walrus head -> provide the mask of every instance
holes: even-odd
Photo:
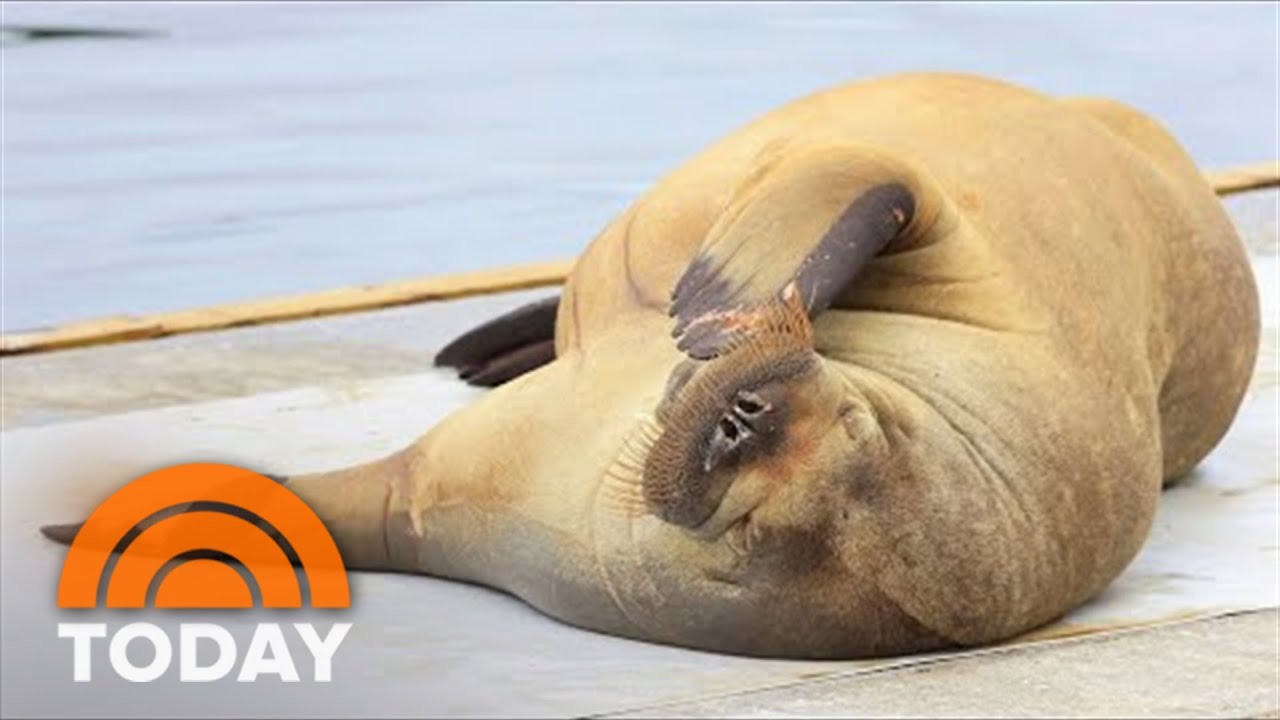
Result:
[[[800,466],[821,465],[811,456],[824,450],[823,436],[828,429],[842,433],[838,417],[841,394],[836,380],[823,371],[822,360],[814,350],[812,326],[793,284],[785,289],[779,299],[756,308],[740,308],[716,318],[719,331],[726,333],[722,351],[709,361],[686,360],[673,371],[656,416],[660,430],[645,459],[642,476],[643,493],[648,510],[663,520],[693,530],[718,534],[778,485],[796,474]],[[731,486],[740,483],[751,487],[727,507],[722,509]]]
[[[730,505],[748,501],[737,496],[766,494],[784,484],[809,483],[815,474],[841,473],[853,449],[840,421],[847,393],[827,362],[815,352],[811,322],[848,289],[856,275],[878,254],[911,246],[936,220],[940,203],[923,176],[902,162],[862,146],[800,145],[785,142],[762,149],[751,174],[740,183],[673,288],[668,308],[677,349],[687,356],[673,372],[657,415],[660,433],[644,459],[643,492],[648,511],[667,521],[693,530],[708,522],[733,484]]]

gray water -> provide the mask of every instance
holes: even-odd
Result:
[[[1177,134],[1200,164],[1213,168],[1280,157],[1277,136],[1277,4],[731,4],[334,3],[70,4],[4,2],[3,22],[152,31],[138,37],[49,39],[27,42],[11,33],[3,48],[3,280],[1,330],[8,331],[110,314],[152,312],[574,255],[646,186],[713,140],[781,103],[841,82],[903,70],[960,70],[992,75],[1054,93],[1108,95],[1150,111]]]

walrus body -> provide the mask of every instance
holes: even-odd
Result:
[[[1212,189],[1174,138],[1138,111],[1104,100],[1062,100],[1000,82],[965,75],[907,74],[851,84],[794,101],[735,132],[676,169],[612,221],[579,258],[559,300],[478,330],[450,361],[501,375],[495,387],[400,452],[363,466],[286,480],[326,521],[350,568],[415,572],[476,582],[503,590],[568,623],[622,636],[731,653],[797,657],[866,657],[999,641],[1052,620],[1096,594],[1129,563],[1146,538],[1163,483],[1188,472],[1221,439],[1236,412],[1254,365],[1259,329],[1256,289],[1242,244]],[[525,328],[517,347],[500,346],[513,328]]]

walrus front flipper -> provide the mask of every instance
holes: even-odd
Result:
[[[822,146],[786,151],[763,165],[740,186],[674,289],[668,313],[677,319],[672,334],[679,348],[698,360],[718,356],[746,313],[779,299],[782,291],[793,283],[811,319],[827,308],[841,295],[866,264],[896,241],[905,246],[920,218],[933,217],[937,194],[916,171],[897,160],[861,148]]]
[[[488,321],[459,336],[439,352],[435,359],[435,365],[456,368],[461,378],[471,385],[491,387],[501,384],[550,362],[555,358],[554,338],[556,317],[560,299],[558,295],[527,304]]]

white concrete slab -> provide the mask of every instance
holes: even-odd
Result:
[[[614,718],[961,718],[1059,719],[1064,718],[1250,718],[1256,720],[1280,718],[1280,677],[1275,640],[1280,620],[1275,609],[1203,620],[1195,620],[1047,643],[1025,644],[999,651],[877,673],[833,677],[697,702],[664,705],[605,717]]]
[[[123,414],[0,433],[3,522],[3,707],[5,715],[251,716],[278,715],[589,715],[701,699],[929,659],[925,657],[858,663],[785,662],[719,656],[623,640],[567,627],[511,598],[489,590],[424,577],[353,574],[353,609],[342,613],[196,613],[180,619],[212,618],[233,626],[243,650],[253,622],[344,619],[355,624],[334,661],[334,680],[330,685],[282,684],[271,677],[254,684],[179,685],[174,672],[147,686],[115,679],[99,646],[91,684],[73,684],[70,641],[56,638],[56,624],[69,619],[124,623],[139,614],[57,612],[53,603],[63,550],[38,536],[38,525],[80,518],[116,486],[157,465],[196,460],[219,460],[285,473],[331,468],[379,456],[408,442],[478,393],[439,371]],[[1259,373],[1235,426],[1202,467],[1182,485],[1167,492],[1149,542],[1132,566],[1103,595],[1037,636],[1088,631],[1280,605],[1277,595],[1277,409],[1275,257],[1265,257],[1257,264],[1269,326]],[[178,619],[162,612],[142,612],[141,617],[173,629]],[[299,660],[304,680],[311,664]]]

